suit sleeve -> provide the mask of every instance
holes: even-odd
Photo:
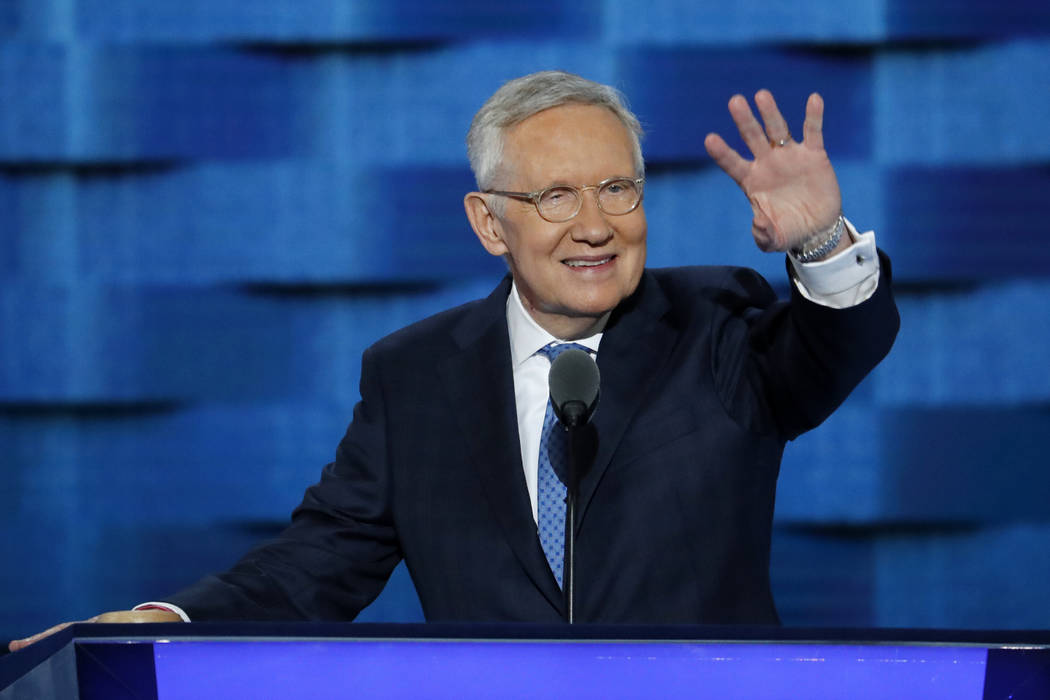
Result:
[[[355,408],[353,419],[338,448],[335,461],[326,466],[319,482],[307,490],[302,502],[292,514],[292,523],[279,537],[252,550],[225,573],[209,576],[166,600],[183,608],[193,621],[229,619],[252,620],[308,619],[321,620],[351,620],[378,595],[401,556],[391,513],[385,408],[379,366],[371,349],[365,353],[362,366],[361,400]]]
[[[775,433],[787,441],[819,425],[843,402],[862,379],[884,358],[891,348],[900,324],[892,293],[890,260],[880,253],[881,263],[880,279],[874,295],[861,303],[845,309],[834,309],[809,301],[792,284],[790,302],[777,302],[767,283],[752,270],[732,269],[724,286],[723,315],[716,315],[712,332],[712,353],[717,390],[726,410],[748,429],[763,434]]]

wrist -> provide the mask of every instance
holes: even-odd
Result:
[[[790,254],[798,261],[802,263],[812,263],[823,259],[838,247],[842,239],[845,229],[845,219],[840,213],[832,226],[809,237],[790,249]]]
[[[156,601],[150,601],[135,606],[131,611],[146,611],[153,610],[166,611],[172,613],[180,618],[183,622],[190,622],[190,619],[186,612],[180,607],[171,603]]]

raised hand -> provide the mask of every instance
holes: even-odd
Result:
[[[835,173],[824,149],[822,131],[824,100],[815,92],[807,100],[802,143],[794,141],[771,93],[761,89],[754,97],[765,127],[758,122],[744,96],[735,94],[729,101],[729,111],[744,141],[755,159],[744,159],[717,134],[709,133],[705,139],[705,146],[710,156],[743,190],[753,209],[752,233],[759,248],[764,251],[785,251],[833,227],[841,209],[841,197]]]

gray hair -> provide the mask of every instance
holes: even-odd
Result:
[[[524,76],[507,82],[488,99],[475,115],[467,135],[467,148],[470,165],[480,191],[493,188],[499,173],[503,151],[505,130],[544,110],[569,103],[604,106],[616,116],[628,131],[632,141],[636,177],[644,177],[644,164],[640,143],[643,132],[638,119],[628,108],[623,94],[614,88],[563,71],[543,71]]]

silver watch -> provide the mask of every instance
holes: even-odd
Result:
[[[798,246],[791,248],[790,252],[800,263],[811,263],[822,259],[838,246],[843,234],[845,227],[844,217],[840,214],[833,225],[828,231],[821,232],[811,237]]]

